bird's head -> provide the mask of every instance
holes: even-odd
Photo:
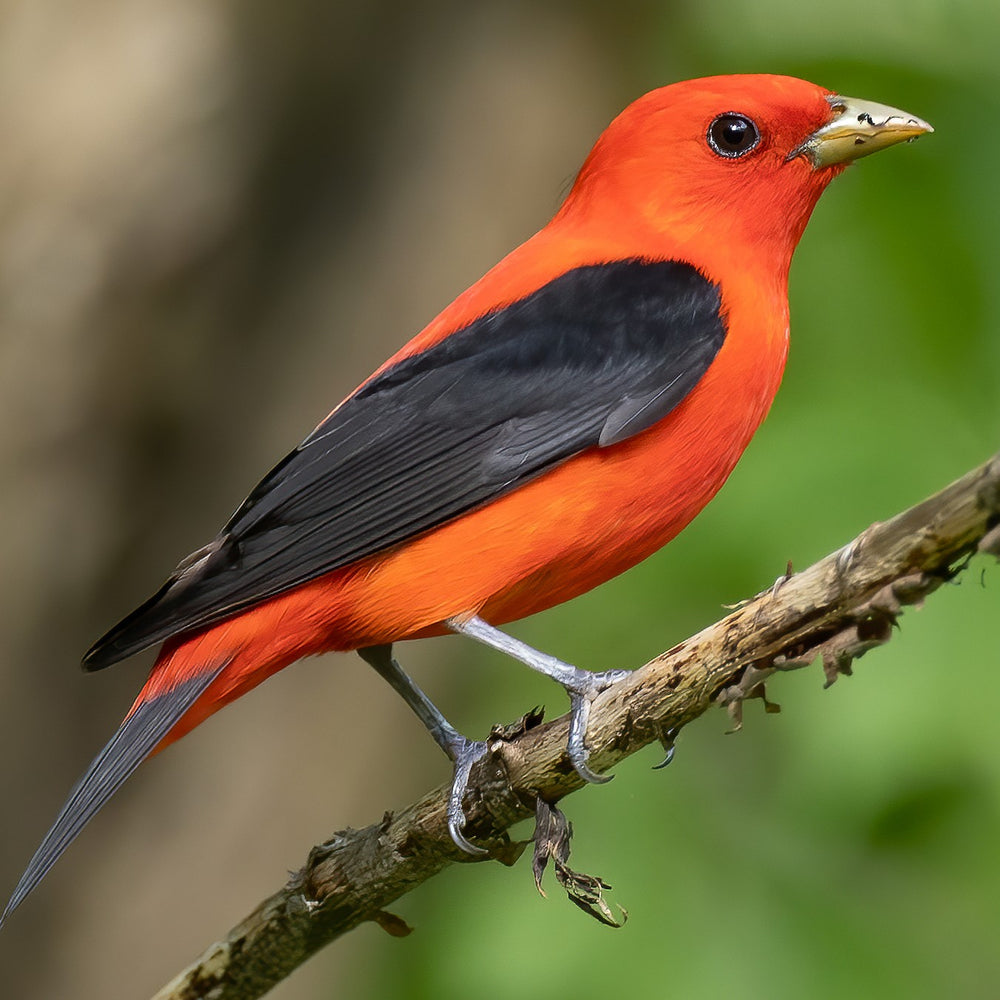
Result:
[[[828,183],[854,159],[934,130],[922,120],[890,107],[835,95],[825,88],[794,78],[769,75],[734,75],[693,80],[656,89],[629,105],[602,134],[584,165],[562,212],[585,226],[626,230],[673,255],[702,258],[722,253],[751,254],[785,270],[816,201]]]

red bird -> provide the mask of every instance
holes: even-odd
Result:
[[[151,674],[119,730],[77,785],[14,892],[4,916],[20,904],[88,821],[138,764],[283,667],[305,656],[331,650],[356,650],[402,694],[456,765],[449,815],[452,837],[467,851],[461,804],[470,766],[485,750],[453,729],[390,656],[393,642],[452,631],[480,640],[551,676],[567,689],[573,706],[568,755],[583,778],[602,780],[587,768],[586,729],[590,702],[622,672],[589,673],[532,649],[495,628],[579,595],[648,557],[683,529],[720,488],[767,412],[782,377],[788,342],[787,277],[792,253],[821,191],[851,160],[933,130],[925,122],[895,109],[842,97],[799,79],[760,75],[707,78],[656,89],[627,107],[598,139],[555,219],[476,282],[346,399],[256,487],[213,541],[184,560],[158,592],[97,642],[84,659],[85,669],[98,670],[153,644],[164,643]]]

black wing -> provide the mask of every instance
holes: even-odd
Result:
[[[98,641],[83,660],[88,670],[101,668],[175,634],[197,629],[330,571],[404,541],[501,496],[589,447],[613,445],[647,428],[668,414],[702,378],[726,337],[718,289],[688,263],[628,260],[571,269],[526,297],[478,319],[422,353],[402,360],[353,394],[257,486],[213,542],[183,562],[159,592]]]

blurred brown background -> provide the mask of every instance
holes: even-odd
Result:
[[[950,16],[841,10],[836,26],[784,4],[579,4],[161,0],[45,2],[0,5],[0,470],[0,802],[0,886],[12,887],[68,789],[116,727],[148,669],[150,657],[87,678],[74,665],[96,636],[155,588],[180,557],[210,538],[258,477],[365,375],[471,281],[551,216],[594,137],[628,99],[669,80],[720,71],[788,71],[929,117],[940,135],[847,176],[802,246],[790,383],[750,469],[670,561],[521,633],[586,666],[639,662],[775,577],[791,555],[800,566],[956,475],[997,447],[997,331],[987,306],[997,255],[995,180],[987,169],[997,93],[984,46],[996,19],[987,4],[958,4]],[[590,836],[582,864],[630,880],[624,852],[664,866],[638,930],[601,934],[556,898],[535,901],[528,871],[456,872],[399,910],[419,931],[402,943],[364,927],[321,955],[273,993],[277,997],[468,995],[523,974],[557,992],[601,949],[626,987],[655,982],[656,945],[647,973],[615,949],[673,935],[693,904],[650,817],[623,818],[639,798],[682,843],[704,843],[704,867],[678,862],[692,884],[705,881],[702,920],[718,921],[726,894],[718,857],[801,884],[796,862],[761,828],[759,853],[719,832],[766,803],[803,851],[802,814],[856,851],[798,890],[815,909],[899,832],[879,810],[903,781],[903,850],[857,886],[892,900],[924,872],[939,894],[898,905],[948,914],[980,963],[969,983],[999,970],[968,925],[992,940],[999,912],[966,890],[998,873],[942,870],[924,848],[949,859],[996,842],[999,775],[981,748],[942,769],[912,719],[929,716],[940,657],[915,666],[913,645],[876,663],[839,700],[803,701],[797,731],[768,721],[734,748],[720,718],[689,751],[696,769],[645,783],[645,761],[577,808],[608,816],[609,831]],[[362,825],[448,776],[447,765],[404,708],[356,657],[330,657],[295,665],[131,778],[0,935],[0,974],[8,997],[116,1000],[148,996],[254,905],[337,826]],[[405,661],[445,711],[472,735],[541,701],[562,712],[560,698],[519,671],[450,641],[408,647]],[[794,900],[784,900],[782,948],[747,979],[689,969],[707,998],[744,981],[746,996],[799,996],[816,969]],[[847,984],[880,983],[878,996],[914,996],[954,979],[944,944],[933,974],[892,963],[894,943],[844,940]],[[959,618],[923,622],[947,653],[967,637],[954,669],[996,668],[996,648],[973,630],[996,599],[994,592],[964,593]],[[908,670],[922,676],[892,729],[900,770],[855,782],[880,749]],[[846,748],[846,754],[810,807],[816,763]],[[857,289],[857,310],[845,316],[831,285]],[[986,731],[986,711],[959,717],[960,730]],[[858,903],[878,926],[896,919],[863,897]],[[920,840],[925,809],[947,833]],[[567,965],[549,956],[547,934],[559,934]],[[718,814],[691,818],[707,788]],[[735,941],[753,906],[715,939]],[[781,761],[800,753],[804,772],[782,773]],[[621,900],[633,909],[647,869]],[[637,850],[630,823],[652,839]],[[815,937],[837,938],[817,917]]]
[[[3,885],[23,866],[70,784],[116,727],[150,660],[88,678],[73,668],[82,651],[187,553],[213,534],[257,478],[369,371],[496,259],[545,221],[592,139],[621,103],[595,43],[596,19],[505,4],[293,3],[89,2],[74,5],[8,4],[4,29],[0,349],[2,389],[2,713]],[[120,794],[0,937],[7,996],[132,998],[149,994],[283,879],[312,842],[351,822],[359,826],[446,776],[446,765],[359,659],[337,656],[303,664],[148,768]],[[298,975],[287,996],[311,996],[364,958],[365,932]],[[416,648],[408,658],[433,690],[446,687],[446,649],[432,656]],[[371,755],[352,754],[351,770],[330,769],[349,743]]]

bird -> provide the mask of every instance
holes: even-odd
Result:
[[[158,591],[97,641],[82,659],[85,670],[99,670],[151,646],[162,645],[145,684],[115,735],[78,782],[9,899],[2,920],[21,904],[76,836],[136,767],[277,671],[310,654],[355,650],[400,693],[454,764],[447,829],[462,851],[483,852],[464,835],[463,793],[486,744],[461,735],[399,666],[391,650],[398,641],[455,632],[500,650],[556,680],[568,692],[572,715],[566,755],[582,778],[594,782],[608,779],[588,767],[587,725],[591,701],[627,672],[583,670],[515,639],[499,627],[572,599],[650,556],[683,529],[720,489],[767,413],[780,383],[788,347],[788,275],[792,254],[821,192],[854,160],[934,130],[914,115],[790,77],[759,74],[710,77],[661,86],[632,102],[601,133],[552,220],[488,271],[364,381],[262,479],[211,542],[182,561]]]

